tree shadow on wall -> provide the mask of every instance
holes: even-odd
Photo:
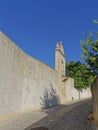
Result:
[[[45,88],[44,92],[43,93],[43,97],[40,97],[41,101],[41,103],[42,109],[43,109],[55,106],[59,105],[59,98],[58,98],[56,90],[54,89],[51,83],[50,84],[50,88]]]

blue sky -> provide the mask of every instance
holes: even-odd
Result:
[[[81,52],[80,40],[83,38],[82,34],[83,32],[87,33],[91,30],[93,30],[93,33],[98,30],[98,25],[93,24],[93,19],[98,19],[98,0],[0,0],[0,30],[2,31],[9,37],[21,48],[27,53],[32,56],[42,61],[50,66],[54,67],[54,55],[56,43],[58,41],[62,41],[67,59],[67,63],[68,62],[72,60],[77,61],[82,61],[80,56]]]

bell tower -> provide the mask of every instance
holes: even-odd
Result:
[[[64,49],[62,43],[62,41],[58,42],[57,43],[55,53],[55,69],[58,73],[59,78],[60,77],[62,77],[66,76],[66,70],[65,66],[66,62],[65,58]]]

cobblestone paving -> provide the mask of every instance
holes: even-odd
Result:
[[[89,111],[92,111],[92,104],[90,100],[84,100],[86,101],[81,101],[81,102],[70,105],[68,105],[60,106],[56,107],[41,111],[33,112],[29,112],[25,113],[7,121],[3,122],[0,123],[0,130],[31,130],[31,129],[39,126],[48,127],[49,129],[50,130],[96,130],[93,122],[88,121],[87,118]]]
[[[27,127],[35,123],[36,122],[37,122],[46,116],[46,113],[45,113],[41,111],[35,111],[37,112],[32,111],[34,112],[27,112],[23,114],[16,116],[16,117],[4,122],[1,122],[0,125],[0,130],[23,130]]]
[[[93,120],[92,122],[87,120],[87,116],[89,115],[90,111],[92,111],[92,104],[90,100],[85,100],[87,101],[81,101],[83,102],[76,103],[72,105],[66,106],[58,107],[49,111],[46,111],[46,113],[49,112],[48,116],[36,123],[32,125],[25,129],[26,130],[33,130],[31,129],[37,127],[41,126],[46,127],[50,130],[96,130]]]

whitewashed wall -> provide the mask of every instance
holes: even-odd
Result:
[[[84,98],[88,98],[89,94],[90,96],[90,92],[89,90],[85,90],[81,93],[74,88],[74,80],[70,78],[65,82],[61,82],[58,77],[58,73],[53,69],[47,65],[31,57],[26,54],[9,39],[1,32],[0,33],[0,119],[15,113],[20,112],[31,109],[37,109],[44,108],[56,105],[58,104],[58,100],[61,104],[67,103],[66,102],[75,100],[79,100],[79,94],[81,99]]]
[[[86,89],[81,89],[83,90],[79,91],[78,90],[74,88],[74,79],[70,78],[68,78],[65,83],[66,93],[66,101],[70,101],[83,99],[90,98],[91,97],[91,93],[90,88]]]
[[[57,72],[45,64],[33,58],[32,58],[26,54],[2,33],[0,31],[0,118],[11,115],[11,114],[23,111],[29,109],[38,109],[42,107],[46,107],[55,105],[59,102],[57,102],[58,98],[58,89],[57,91],[58,86]]]

